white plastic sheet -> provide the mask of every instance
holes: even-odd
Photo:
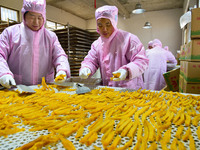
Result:
[[[181,30],[186,24],[191,22],[191,11],[189,11],[187,12],[180,17],[180,24]]]

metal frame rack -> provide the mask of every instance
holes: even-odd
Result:
[[[76,27],[70,26],[72,25],[67,25],[66,29],[64,29],[54,30],[54,31],[57,35],[60,43],[63,48],[68,56],[71,72],[71,76],[78,76],[79,70],[81,66],[81,62],[82,62],[84,58],[87,54],[90,49],[91,45],[99,36],[97,33],[98,32],[93,32],[86,30],[81,29]]]

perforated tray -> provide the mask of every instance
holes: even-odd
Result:
[[[26,130],[22,132],[19,132],[15,134],[10,135],[9,134],[7,138],[4,138],[2,135],[0,138],[0,150],[12,150],[23,145],[32,141],[37,138],[41,135],[45,135],[49,134],[48,130],[45,130],[33,132],[27,131],[32,127],[28,126],[22,125],[18,127],[21,127],[26,129]],[[98,134],[98,138],[91,146],[87,146],[79,143],[79,142],[75,137],[76,134],[75,133],[68,137],[67,139],[73,142],[74,145],[77,150],[94,150],[94,145],[98,146],[99,147],[103,150],[103,147],[101,141],[102,134]],[[196,131],[197,131],[197,127],[190,125],[191,129],[192,133],[191,133],[194,139],[196,147],[196,149],[200,149],[200,140],[198,139]],[[64,150],[64,148],[60,141],[54,146],[47,146],[46,148],[41,148],[44,149],[48,149],[47,147],[49,147],[53,150]],[[170,143],[166,146],[170,149],[170,145],[174,137],[177,130],[176,126],[173,124],[172,123],[171,128],[172,128],[171,135]],[[121,141],[121,146],[125,144],[125,143],[129,141],[129,138],[127,137],[123,137]],[[131,148],[131,150],[133,150],[137,142],[137,136],[134,136],[134,139]],[[113,88],[117,91],[123,91],[121,92],[128,91],[133,91],[122,88]],[[185,147],[190,150],[189,145],[189,139],[187,142],[183,142]],[[85,135],[89,132],[87,128],[89,127],[87,126],[83,129],[85,129],[85,131],[83,135]],[[156,142],[158,147],[156,148],[158,149],[162,149],[160,143],[161,142]],[[65,93],[70,94],[75,94],[75,92],[74,91],[68,92],[65,91]],[[119,121],[115,120],[115,128]],[[188,127],[185,126],[184,129],[186,131]],[[103,88],[103,86],[100,86],[96,88]],[[148,147],[150,144],[150,142],[148,142]],[[147,119],[149,121],[150,121],[148,117]]]

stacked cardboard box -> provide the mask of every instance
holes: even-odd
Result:
[[[196,9],[192,9],[192,14],[191,23],[187,25],[187,32],[186,34],[190,33],[190,38],[185,40],[186,42],[185,44],[181,46],[180,59],[180,66],[179,85],[179,92],[189,93],[200,94],[200,8],[194,8]]]

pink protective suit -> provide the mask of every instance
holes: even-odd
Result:
[[[46,20],[46,0],[24,0],[22,9],[23,23],[19,24],[9,27],[4,30],[0,36],[0,77],[6,74],[9,74],[13,76],[17,84],[33,85],[41,83],[42,77],[46,77],[46,82],[52,82],[54,79],[55,66],[57,72],[61,70],[65,71],[68,77],[70,77],[70,69],[67,56],[61,46],[55,33],[45,29],[44,25],[37,31],[32,30],[27,27],[24,18],[24,13],[28,11],[36,12],[41,13],[44,19],[44,23]]]
[[[136,89],[143,88],[143,80],[142,75],[144,71],[148,65],[148,60],[145,54],[145,50],[143,46],[138,37],[128,32],[117,29],[118,9],[114,6],[104,6],[97,9],[95,15],[97,20],[100,18],[106,18],[110,20],[114,28],[114,32],[112,34],[109,38],[105,38],[101,36],[91,45],[91,49],[88,54],[85,58],[81,65],[81,68],[88,67],[91,71],[92,76],[97,70],[100,66],[100,70],[103,83],[104,86],[121,87]],[[120,81],[111,81],[110,79],[112,76],[112,72],[116,71],[119,69],[128,69],[128,76],[126,80]],[[98,33],[98,27],[97,30]]]
[[[167,61],[169,61],[171,63],[176,65],[177,63],[177,62],[174,56],[171,52],[166,50],[162,48],[162,43],[157,39],[153,41],[153,48],[151,49],[146,50],[146,54],[149,59],[149,66],[147,70],[145,71],[144,76],[144,85],[145,89],[152,90],[160,90],[164,88],[166,84],[163,75],[167,70]]]

